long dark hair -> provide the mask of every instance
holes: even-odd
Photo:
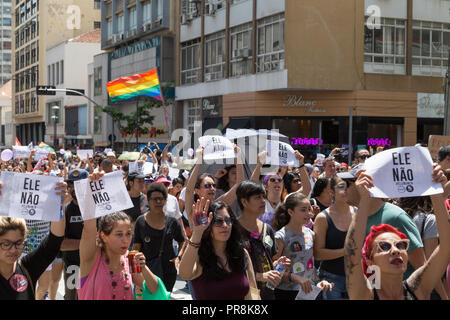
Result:
[[[414,217],[415,213],[419,210],[427,214],[431,213],[430,210],[432,207],[431,198],[428,196],[420,196],[418,197],[408,197],[400,198],[399,202],[399,206],[412,218]]]
[[[276,232],[289,223],[290,219],[290,216],[288,212],[288,209],[294,210],[298,206],[300,202],[308,198],[303,194],[297,192],[290,194],[286,197],[284,201],[276,210],[274,218],[272,222],[272,226]]]
[[[319,178],[315,183],[312,191],[311,198],[315,198],[321,195],[326,188],[329,182],[329,179],[327,178]]]
[[[217,180],[217,187],[218,189],[222,189],[224,192],[228,192],[232,186],[229,185],[229,173],[231,169],[237,167],[235,165],[224,167],[227,172],[225,175]]]
[[[219,259],[215,253],[211,237],[212,227],[215,221],[217,211],[225,208],[230,216],[232,221],[232,226],[230,238],[228,240],[225,249],[229,267],[231,268],[232,272],[245,272],[247,266],[247,262],[245,253],[241,243],[242,228],[236,218],[231,208],[225,203],[221,201],[215,201],[209,206],[209,211],[213,213],[213,217],[211,222],[207,229],[203,233],[200,247],[198,252],[200,263],[203,269],[203,275],[208,278],[219,280],[224,279],[231,274],[218,265]]]
[[[201,187],[202,182],[205,178],[209,177],[214,181],[216,181],[215,177],[212,175],[208,173],[204,173],[199,176],[198,176],[196,181],[195,186],[196,189],[200,189]],[[194,203],[196,203],[200,198],[198,194],[194,192]]]

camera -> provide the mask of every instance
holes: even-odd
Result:
[[[150,154],[150,149],[148,147],[144,147],[146,148],[143,148],[142,152],[145,154],[148,154],[146,155]]]

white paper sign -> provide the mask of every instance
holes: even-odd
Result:
[[[322,289],[314,285],[313,284],[312,289],[307,295],[301,288],[299,291],[295,299],[296,300],[315,300],[320,292],[322,291]]]
[[[135,162],[129,162],[129,172],[142,171],[142,165],[139,165],[138,162],[134,161]]]
[[[432,178],[431,174],[433,167],[431,156],[427,148],[416,146],[411,147],[404,147],[386,150],[375,155],[367,159],[364,166],[366,173],[372,176],[374,187],[369,190],[372,197],[379,198],[393,198],[423,196],[441,193],[444,192],[441,184],[432,182]]]
[[[106,154],[113,151],[111,148],[105,148],[104,151],[105,155]]]
[[[145,162],[143,166],[142,165],[142,170],[145,176],[146,175],[151,175],[155,170],[155,172],[157,171],[155,165],[151,162]]]
[[[38,147],[34,150],[36,150],[34,157],[34,160],[37,161],[42,160],[40,159],[45,159],[48,155],[49,152],[50,154],[50,150],[46,148],[40,148]]]
[[[101,179],[94,181],[87,179],[78,180],[74,182],[75,192],[78,200],[80,211],[84,220],[96,218],[133,207],[133,204],[128,193],[123,179],[123,175],[121,171],[116,171],[104,175]]]
[[[172,180],[179,177],[179,169],[174,168],[170,167],[169,168],[169,176]]]
[[[203,160],[215,160],[222,159],[236,158],[236,155],[234,151],[234,146],[232,142],[228,139],[224,137],[220,136],[203,136],[199,138],[199,142],[201,146],[204,146],[204,151]]]
[[[317,161],[317,166],[322,166],[323,164],[324,159],[325,161],[325,155],[320,153],[318,153],[316,157]]]
[[[2,194],[0,197],[0,215],[31,220],[52,221],[60,221],[61,196],[57,196],[55,190],[58,182],[64,182],[63,178],[59,177],[9,172],[3,171],[0,179],[3,183]]]
[[[277,141],[267,140],[266,146],[267,154],[266,160],[266,164],[269,164],[279,166],[292,166],[299,167],[299,162],[295,156],[294,149],[288,144],[283,142]]]
[[[19,158],[28,158],[31,152],[31,151],[28,146],[12,146],[14,157],[14,159]]]
[[[248,129],[235,129],[227,128],[226,132],[224,136],[225,137],[230,140],[236,139],[249,136],[253,136],[258,135],[258,132],[256,130]]]
[[[92,158],[93,156],[93,150],[91,149],[87,149],[83,150],[77,150],[77,156],[82,160],[87,159],[87,157]]]

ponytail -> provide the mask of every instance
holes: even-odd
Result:
[[[298,206],[300,202],[308,198],[304,194],[297,192],[288,194],[285,199],[281,205],[277,208],[272,224],[272,226],[276,232],[279,230],[290,222],[290,214],[288,213],[288,209],[294,210]]]

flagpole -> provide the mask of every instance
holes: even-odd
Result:
[[[136,102],[136,151],[138,151],[138,133],[139,129],[138,122],[139,124],[138,108],[139,101],[139,97],[138,95]]]
[[[161,99],[164,110],[164,113],[166,125],[168,133],[169,141],[170,141],[169,131],[169,127],[167,113],[164,96],[163,93],[161,86],[161,83],[158,70],[158,67],[156,67],[156,71],[158,78],[158,83],[161,94]]]

